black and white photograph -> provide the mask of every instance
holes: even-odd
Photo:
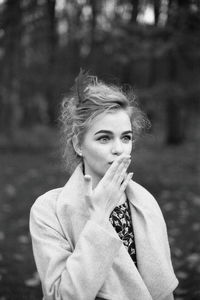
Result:
[[[200,300],[200,0],[0,0],[0,300]]]

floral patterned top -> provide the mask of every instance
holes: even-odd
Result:
[[[131,213],[128,201],[126,199],[126,202],[121,205],[117,206],[112,212],[110,216],[110,221],[113,226],[115,229],[127,250],[136,266],[137,268],[136,251],[135,242],[134,238],[134,234],[131,216]]]

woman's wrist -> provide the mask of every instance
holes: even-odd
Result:
[[[104,227],[109,221],[109,216],[106,214],[98,212],[92,212],[90,216],[90,220],[98,224],[99,225]]]

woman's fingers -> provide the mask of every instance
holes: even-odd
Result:
[[[119,176],[125,165],[128,159],[130,159],[130,155],[122,155],[118,157],[117,156],[116,160],[115,160],[107,171],[104,177],[106,181],[107,180],[112,181],[114,177],[115,177],[117,173],[118,175],[116,176]]]
[[[120,191],[123,192],[125,191],[127,186],[129,182],[133,176],[133,172],[132,172],[130,173],[129,173],[123,183],[121,184]]]
[[[121,168],[119,168],[117,172],[115,174],[113,178],[113,182],[117,184],[117,185],[121,185],[122,182],[125,178],[126,173],[129,165],[131,161],[130,159],[129,159],[125,161]]]
[[[111,165],[109,169],[107,171],[104,176],[105,179],[112,180],[112,179],[115,174],[115,173],[121,164],[123,164],[124,158],[123,156],[118,156],[120,157],[117,157]]]

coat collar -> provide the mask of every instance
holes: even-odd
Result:
[[[150,193],[138,184],[131,180],[126,190],[127,197],[130,203],[131,213],[134,231],[136,248],[137,261],[138,269],[136,268],[124,246],[121,247],[119,255],[113,265],[113,269],[115,269],[115,275],[120,277],[122,272],[127,275],[126,285],[126,289],[129,289],[133,294],[135,288],[133,282],[136,283],[144,294],[144,297],[139,299],[160,299],[171,293],[177,285],[177,280],[174,274],[171,262],[168,240],[165,223],[160,210],[156,202]],[[57,214],[64,232],[71,242],[72,249],[74,247],[83,228],[89,217],[88,207],[84,197],[85,191],[84,179],[81,164],[78,166],[61,192],[57,202]],[[108,223],[108,231],[117,235],[112,225]]]

